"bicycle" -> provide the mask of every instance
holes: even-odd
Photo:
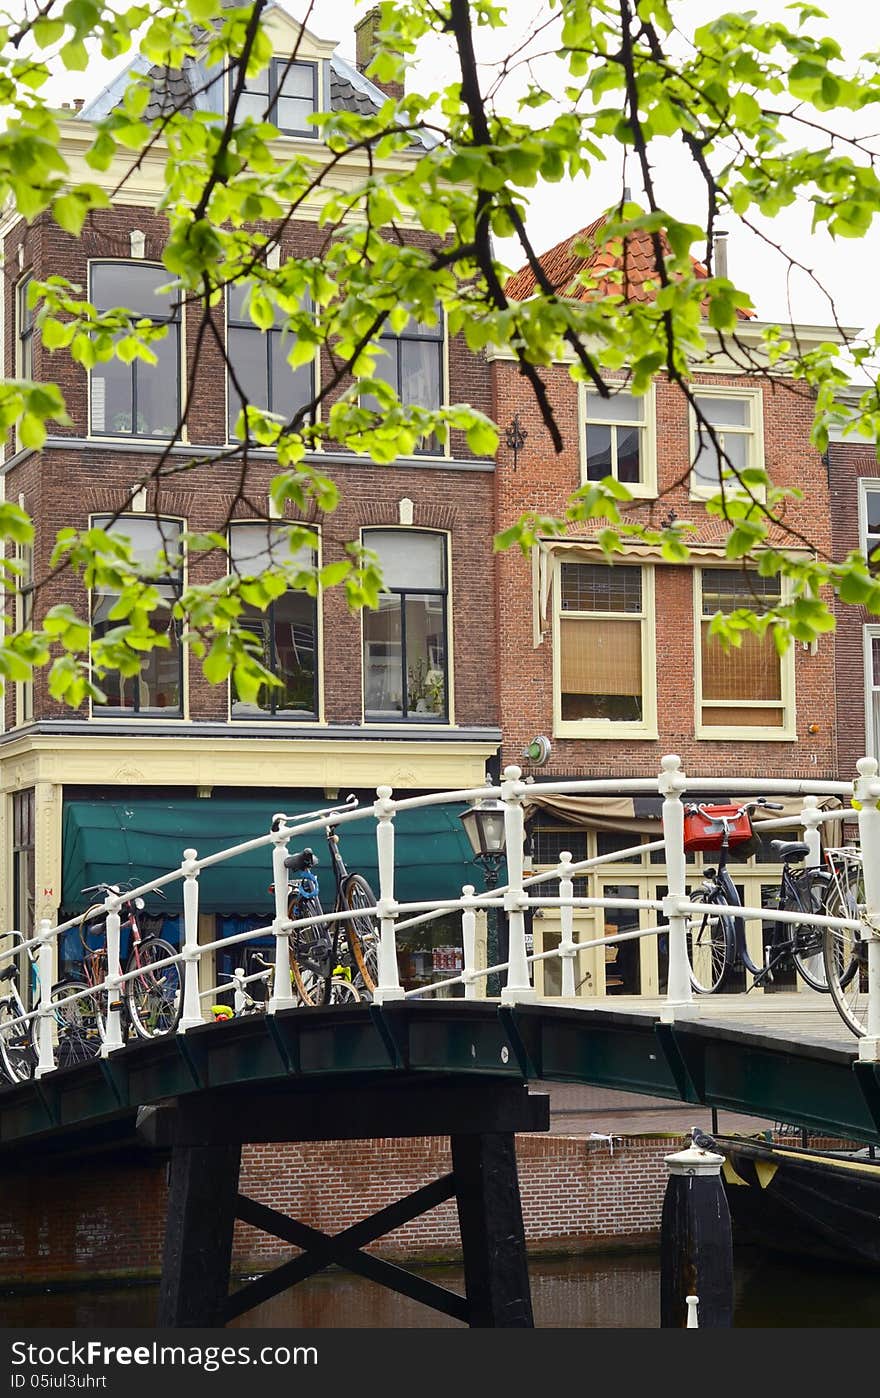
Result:
[[[773,982],[775,972],[790,964],[811,988],[823,992],[829,989],[823,958],[823,929],[813,924],[773,923],[763,966],[758,966],[750,956],[746,945],[744,920],[732,913],[707,913],[690,921],[688,936],[691,985],[698,994],[712,994],[722,989],[732,969],[742,966],[753,976],[751,988]],[[693,902],[738,906],[742,903],[727,869],[729,849],[753,837],[751,814],[757,807],[770,811],[785,808],[760,797],[739,806],[686,805],[685,810],[685,849],[718,850],[718,867],[706,869],[703,885],[691,896]],[[823,913],[830,876],[826,870],[806,866],[795,871],[791,866],[805,858],[810,850],[806,842],[771,840],[770,851],[783,866],[775,907],[781,911]]]
[[[0,1062],[5,1075],[12,1084],[27,1081],[33,1077],[38,1059],[38,1036],[39,1016],[34,1016],[30,1021],[16,1024],[12,1022],[23,1018],[27,1013],[18,986],[19,967],[11,960],[9,965],[0,972],[0,983],[9,983],[0,1000]],[[27,954],[30,965],[36,967],[36,959],[31,948],[27,948]],[[23,942],[27,939],[19,932],[12,932],[7,935],[19,936]]]
[[[370,1000],[378,982],[378,923],[372,910],[378,901],[369,883],[361,874],[347,870],[339,848],[339,838],[333,825],[328,825],[325,831],[336,890],[333,912],[349,912],[349,917],[293,930],[291,934],[291,972],[298,997],[304,1005],[313,1006]],[[308,847],[285,858],[285,866],[293,876],[288,883],[288,916],[291,921],[307,918],[319,918],[324,912],[320,899],[318,878],[315,871],[318,861],[313,850]],[[277,829],[287,818],[280,813],[273,818],[273,828]],[[350,797],[345,809],[356,803]]]
[[[243,967],[236,967],[232,973],[221,973],[231,984],[235,992],[233,1006],[213,1004],[211,1010],[214,1020],[218,1022],[265,1013],[274,983],[274,964],[264,960],[258,952],[253,952],[253,960],[264,969],[248,976]],[[360,998],[359,992],[345,976],[336,976],[333,981],[330,1004],[357,1003]],[[262,994],[256,997],[249,988],[253,984],[262,985]],[[292,971],[291,980],[295,984]]]
[[[823,951],[825,971],[831,996],[842,1019],[858,1037],[863,1037],[867,1030],[868,992],[868,943],[855,928],[825,928],[824,932]],[[854,847],[827,848],[825,856],[829,872],[829,889],[824,911],[828,916],[855,919],[860,919],[865,905],[864,881],[861,851]]]
[[[173,946],[158,935],[142,933],[138,915],[146,908],[143,897],[122,898],[122,885],[102,883],[82,889],[83,895],[112,893],[120,897],[120,936],[127,928],[131,935],[131,946],[123,968],[123,975],[138,972],[122,983],[120,1000],[112,1006],[123,1014],[123,1039],[128,1039],[132,1028],[136,1037],[148,1040],[176,1029],[182,1007],[182,984],[179,964],[158,965],[178,954]],[[109,1005],[107,991],[101,988],[107,976],[106,906],[103,901],[90,905],[79,919],[79,932],[82,949],[81,973],[70,974],[52,987],[52,998],[60,1004],[55,1016],[66,1020],[67,1014],[60,1006],[65,998],[89,985],[93,993],[69,1001],[71,1019],[77,1018],[86,1035],[98,1054],[105,1037]]]

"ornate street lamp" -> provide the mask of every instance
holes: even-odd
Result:
[[[483,868],[486,891],[490,891],[497,887],[499,867],[505,856],[505,840],[504,803],[498,799],[486,798],[475,803],[459,816],[474,854],[474,860]],[[489,965],[497,964],[500,959],[498,928],[498,910],[491,906],[487,911],[487,956]],[[500,992],[499,976],[493,975],[486,978],[486,992],[488,996],[498,996]]]

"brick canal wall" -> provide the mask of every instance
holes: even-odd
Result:
[[[157,1277],[161,1268],[167,1189],[167,1167],[134,1155],[112,1164],[99,1161],[50,1163],[20,1171],[4,1171],[0,1199],[0,1286],[37,1285],[44,1283]],[[649,1246],[657,1241],[666,1174],[664,1156],[684,1145],[682,1137],[649,1135],[615,1138],[612,1144],[579,1136],[517,1136],[517,1155],[526,1234],[530,1253],[555,1254]],[[244,1147],[241,1192],[322,1231],[335,1233],[451,1170],[449,1139],[443,1138]],[[378,1240],[369,1250],[395,1261],[455,1260],[461,1255],[456,1205],[453,1199]],[[239,1273],[264,1270],[298,1251],[246,1225],[236,1226],[233,1267]]]

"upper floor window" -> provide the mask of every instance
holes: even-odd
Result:
[[[255,76],[247,79],[237,105],[237,117],[240,121],[250,116],[256,121],[270,121],[282,134],[317,137],[316,129],[308,124],[307,118],[318,110],[318,65],[313,62],[292,61],[281,58],[272,60],[268,66]]]
[[[416,406],[432,410],[440,409],[444,400],[444,321],[442,313],[434,326],[411,319],[399,335],[386,329],[377,340],[382,352],[377,354],[375,374],[391,386],[404,406]],[[416,450],[423,454],[437,454],[440,448],[437,438],[432,434],[420,442]],[[375,400],[365,397],[365,405],[376,407]]]
[[[19,378],[33,380],[34,361],[33,352],[34,317],[33,309],[28,305],[28,294],[32,278],[28,275],[18,285],[16,291],[17,299],[16,303],[18,347],[16,373]]]
[[[868,624],[864,629],[864,655],[866,698],[866,754],[876,758],[880,752],[880,627]]]
[[[163,290],[170,278],[166,269],[138,262],[100,262],[91,264],[91,300],[100,313],[122,307],[134,315],[168,327],[165,335],[149,344],[158,361],[154,365],[135,358],[129,365],[116,358],[97,364],[90,373],[90,423],[93,436],[171,438],[180,419],[180,318],[179,293],[175,290]]]
[[[119,671],[110,671],[96,680],[105,695],[104,701],[93,700],[93,712],[104,715],[125,713],[140,716],[178,717],[182,714],[183,664],[178,625],[172,615],[172,607],[182,591],[182,524],[176,521],[145,516],[122,516],[116,519],[101,516],[93,518],[93,526],[129,540],[133,559],[152,575],[161,600],[149,619],[150,625],[163,639],[163,644],[145,653],[139,671],[133,675],[124,675]],[[98,639],[110,635],[121,619],[111,615],[120,594],[100,587],[92,596],[92,631]]]
[[[236,423],[246,400],[251,405],[290,420],[296,411],[310,403],[314,396],[314,363],[292,369],[287,359],[295,339],[285,327],[286,315],[277,309],[275,323],[268,331],[261,330],[251,319],[247,310],[249,284],[237,284],[229,287],[227,294],[227,350],[230,366],[228,389],[228,427],[230,440],[236,436]]]
[[[449,720],[448,686],[447,577],[446,536],[404,529],[363,531],[363,545],[377,553],[385,582],[378,609],[363,611],[364,663],[364,706],[366,721],[404,719],[417,722]]]
[[[691,439],[693,467],[691,481],[691,494],[705,497],[717,494],[721,486],[723,472],[725,488],[738,488],[730,473],[731,467],[738,471],[763,466],[763,440],[760,389],[726,391],[715,389],[695,392],[694,397],[704,418],[712,427],[716,442],[692,410],[691,414],[692,428]]]
[[[880,547],[880,481],[861,479],[860,484],[859,521],[859,547],[864,556],[870,561],[872,553]],[[876,570],[880,566],[880,554],[870,565]]]
[[[303,591],[290,589],[271,602],[265,610],[246,602],[240,623],[258,642],[260,661],[282,684],[262,686],[255,703],[241,701],[233,693],[231,711],[233,718],[272,717],[287,719],[316,719],[318,715],[318,606],[316,598]],[[315,549],[306,546],[292,552],[289,546],[289,529],[283,525],[240,523],[230,527],[230,566],[233,574],[243,578],[258,576],[271,567],[313,569],[318,561]]]
[[[709,636],[710,621],[717,612],[727,615],[741,608],[762,613],[779,604],[781,597],[779,578],[760,576],[756,571],[736,569],[704,569],[695,571],[700,623],[699,662],[697,669],[697,730],[705,737],[723,737],[726,730],[766,730],[757,736],[790,737],[793,726],[793,653],[791,647],[783,657],[778,654],[770,630],[763,635],[748,631],[741,632],[742,644],[725,651],[718,639]]]
[[[561,561],[558,566],[555,626],[555,724],[557,733],[574,736],[648,736],[655,723],[653,650],[653,569],[649,567]]]
[[[635,495],[656,494],[656,462],[653,389],[641,397],[625,391],[614,391],[609,398],[604,398],[595,390],[583,387],[583,414],[584,434],[582,446],[583,478],[587,481],[598,481],[610,476],[624,484]]]

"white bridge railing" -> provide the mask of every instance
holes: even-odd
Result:
[[[500,785],[394,800],[391,787],[381,786],[371,807],[334,807],[281,825],[276,830],[200,859],[196,848],[185,848],[180,866],[136,888],[106,895],[107,976],[98,986],[85,985],[67,998],[71,1001],[107,991],[107,1007],[101,1052],[105,1057],[123,1046],[120,990],[140,972],[123,973],[120,963],[120,906],[182,879],[184,938],[179,953],[151,964],[152,972],[175,962],[182,965],[182,1008],[175,1033],[184,1033],[207,1020],[202,1006],[230,985],[199,989],[200,958],[270,934],[275,938],[273,993],[266,1006],[269,1015],[299,1003],[291,992],[290,933],[298,928],[348,919],[351,913],[330,911],[293,921],[288,918],[286,857],[289,845],[312,832],[370,819],[376,821],[379,891],[373,912],[379,924],[378,981],[372,1000],[379,1004],[462,985],[465,999],[477,998],[488,975],[505,974],[500,1001],[511,1005],[538,998],[529,969],[536,961],[560,958],[562,997],[575,996],[575,961],[582,951],[664,933],[668,938],[667,992],[661,1017],[671,1021],[692,1012],[693,998],[687,940],[690,917],[705,913],[705,905],[687,898],[683,792],[690,798],[722,792],[729,796],[802,795],[800,821],[809,850],[807,864],[819,865],[821,853],[820,825],[826,820],[857,812],[863,865],[865,905],[858,920],[748,906],[713,904],[713,910],[748,918],[849,929],[867,942],[868,992],[866,1032],[859,1040],[859,1058],[880,1062],[880,782],[877,761],[863,757],[856,782],[731,778],[686,778],[678,756],[664,756],[655,789],[662,795],[662,840],[575,862],[564,851],[556,867],[525,877],[523,801],[535,793],[595,795],[646,792],[645,779],[549,781],[536,788],[513,766],[506,768]],[[503,801],[508,879],[505,886],[481,893],[466,883],[459,898],[401,903],[395,899],[395,817],[398,812],[436,804],[467,803],[494,798]],[[271,857],[275,915],[268,925],[202,944],[198,943],[199,879],[204,870],[262,847]],[[398,972],[397,933],[453,912],[461,913],[463,971],[426,987],[405,993]],[[36,1077],[55,1070],[57,1004],[51,999],[58,936],[81,924],[78,916],[55,927],[45,920],[34,937],[0,953],[0,963],[25,949],[37,956],[40,1001],[31,1011],[4,1023],[4,1031],[38,1020]],[[574,876],[606,863],[660,848],[665,851],[667,895],[663,899],[574,896]],[[654,926],[581,941],[574,937],[574,910],[580,908],[650,909],[658,915]],[[477,966],[476,913],[502,908],[508,923],[508,958],[503,964]],[[535,954],[527,950],[526,912],[543,908],[560,909],[561,937],[559,947]],[[840,796],[845,809],[819,810],[818,796]],[[792,827],[790,817],[759,822],[761,831]],[[559,880],[559,896],[544,895],[540,885]]]

